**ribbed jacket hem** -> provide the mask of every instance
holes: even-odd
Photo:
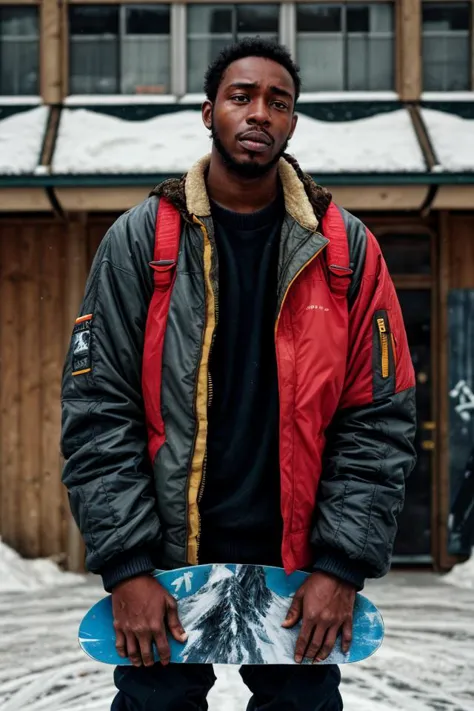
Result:
[[[313,566],[313,571],[320,571],[328,573],[337,577],[344,581],[354,585],[360,591],[364,586],[366,576],[360,566],[339,552],[325,552],[318,556]]]
[[[153,563],[150,555],[146,552],[130,552],[129,554],[125,554],[113,560],[100,571],[105,591],[110,592],[118,584],[126,579],[152,572],[156,567]]]

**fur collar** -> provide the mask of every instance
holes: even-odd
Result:
[[[331,194],[325,189],[317,185],[308,174],[303,173],[296,160],[285,153],[278,163],[279,176],[283,187],[286,211],[297,222],[303,227],[312,231],[316,231],[319,222],[326,212],[331,201]],[[180,212],[183,218],[189,222],[193,222],[192,215],[201,218],[210,216],[210,206],[205,183],[205,174],[210,161],[210,154],[200,159],[190,170],[186,175],[179,179],[169,179],[158,185],[150,194],[167,198]]]

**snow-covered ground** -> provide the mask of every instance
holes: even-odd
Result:
[[[474,711],[474,562],[470,561],[443,578],[429,573],[392,573],[384,580],[369,584],[365,591],[383,612],[386,626],[386,639],[379,652],[366,662],[342,667],[345,711]],[[0,708],[4,711],[107,711],[114,693],[111,667],[92,662],[79,649],[76,640],[77,627],[83,614],[103,593],[97,580],[60,573],[50,562],[28,562],[22,560],[0,542]],[[218,680],[210,695],[210,711],[241,711],[245,709],[249,695],[235,668],[217,668]]]

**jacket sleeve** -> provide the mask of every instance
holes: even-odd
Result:
[[[355,299],[349,305],[349,350],[344,388],[337,413],[328,431],[312,541],[315,551],[315,569],[332,573],[362,588],[366,577],[380,577],[388,572],[397,528],[397,517],[404,504],[405,481],[416,462],[414,443],[416,426],[415,377],[399,302],[379,246],[372,234],[356,219],[350,216],[347,225],[351,256],[356,253],[354,277],[358,281]]]
[[[68,491],[71,510],[85,542],[87,569],[102,574],[106,589],[110,589],[118,581],[153,569],[152,554],[159,542],[160,527],[156,509],[151,467],[149,462],[141,385],[141,364],[147,312],[153,283],[148,264],[152,257],[156,198],[124,215],[112,226],[99,247],[86,285],[85,294],[73,332],[63,372],[61,449],[66,461],[62,479]]]

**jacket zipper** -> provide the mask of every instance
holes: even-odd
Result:
[[[393,333],[391,333],[390,336],[391,338],[392,350],[394,365],[395,366],[397,365],[397,361],[396,344],[395,339]]]
[[[389,334],[387,333],[387,329],[385,320],[382,316],[377,319],[377,324],[379,335],[381,350],[381,374],[384,379],[389,377]]]
[[[202,472],[202,476],[197,497],[197,504],[200,505],[203,495],[206,481],[207,465],[207,443],[204,456]],[[201,517],[198,509],[198,531],[196,541],[196,556],[197,564],[199,564],[199,551],[201,532]],[[212,403],[213,391],[213,386],[210,372],[208,370],[208,399],[207,406],[208,412]],[[211,354],[214,337],[212,338],[209,354],[209,360]]]
[[[212,335],[208,358],[208,388],[207,409],[208,413],[212,404],[213,396],[213,388],[212,377],[209,369],[210,367],[211,358],[219,316],[219,309],[218,294],[210,282],[214,292],[214,310],[215,318],[214,331]],[[204,492],[206,482],[207,464],[207,442],[203,462],[202,475],[197,497],[197,505],[201,502]],[[198,507],[198,530],[196,540],[196,561],[199,565],[199,551],[201,532],[201,519]],[[207,233],[210,244],[212,249],[212,241]],[[214,249],[214,258],[216,253]]]
[[[207,468],[207,445],[206,449],[203,462],[203,470],[201,482],[199,488],[197,499],[198,504],[201,502],[203,495],[205,484]],[[208,370],[208,394],[207,409],[211,408],[213,393],[213,389],[212,378],[210,373]],[[212,342],[209,354],[209,359],[211,354],[212,348]],[[198,546],[199,549],[199,543]]]
[[[314,261],[321,253],[327,245],[326,243],[306,262],[303,265],[298,271],[292,279],[288,285],[283,296],[278,313],[275,325],[274,335],[275,341],[275,347],[277,363],[277,372],[279,378],[279,364],[277,344],[277,335],[280,318],[284,304],[286,300],[288,294],[291,287],[299,275],[303,272],[306,267]],[[295,495],[294,488],[294,481],[292,481],[293,488],[292,493],[293,500]],[[290,531],[292,526],[292,520],[290,523]]]

